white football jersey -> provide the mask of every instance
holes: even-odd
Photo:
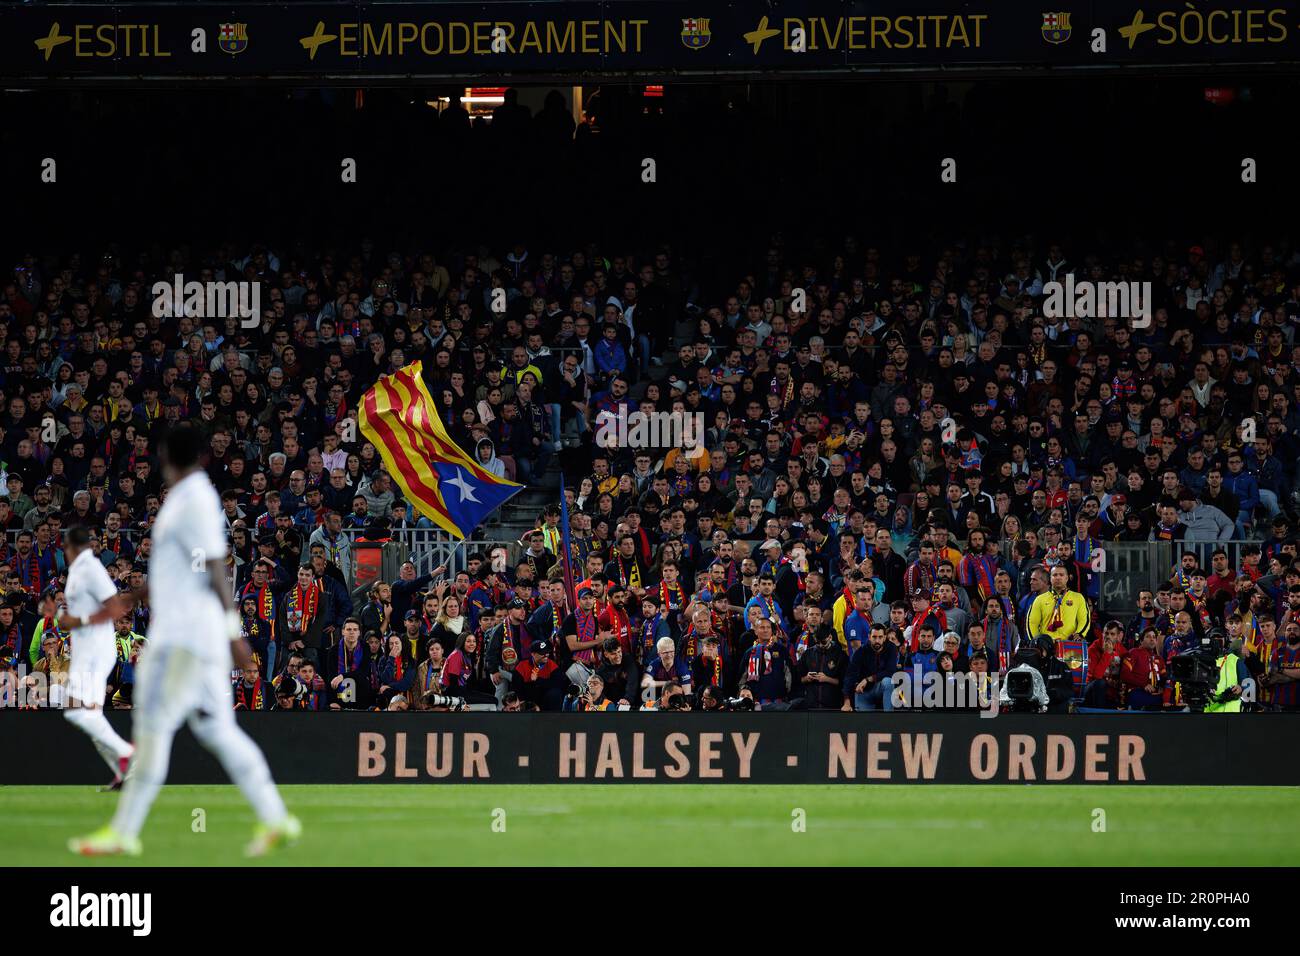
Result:
[[[158,647],[182,646],[201,658],[224,659],[230,656],[230,643],[224,632],[223,605],[208,580],[207,561],[224,561],[228,548],[220,497],[205,473],[196,470],[170,489],[151,530],[152,548],[149,566],[150,625],[148,635],[151,652]]]
[[[68,569],[65,593],[68,609],[73,616],[85,619],[97,612],[105,601],[117,594],[117,588],[93,548],[87,548],[79,554]],[[88,642],[99,648],[113,646],[114,622],[110,620],[99,624],[84,626],[75,630],[72,637],[73,647],[78,647],[83,642]]]

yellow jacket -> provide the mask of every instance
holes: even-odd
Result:
[[[1068,590],[1063,595],[1060,608],[1061,626],[1054,628],[1049,626],[1055,616],[1057,596],[1049,590],[1039,595],[1032,604],[1027,619],[1027,631],[1032,639],[1044,634],[1055,640],[1068,639],[1078,634],[1088,637],[1090,629],[1090,617],[1086,601],[1080,593]]]
[[[847,651],[848,647],[844,626],[847,616],[852,613],[855,608],[855,604],[847,598],[842,591],[833,604],[832,611],[832,628],[842,648]]]
[[[955,570],[959,569],[963,556],[959,550],[950,546],[945,546],[944,548],[936,550],[936,565],[946,560],[951,562]]]

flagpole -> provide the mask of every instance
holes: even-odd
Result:
[[[563,472],[561,472],[560,487],[560,500],[563,554],[561,556],[564,575],[564,582],[570,609],[577,607],[575,600],[573,574],[571,561],[572,553],[570,543],[570,519],[565,490],[565,484]]]

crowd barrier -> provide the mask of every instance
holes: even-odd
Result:
[[[1236,539],[1222,542],[1108,542],[1104,544],[1105,564],[1100,576],[1099,611],[1106,617],[1132,615],[1137,612],[1137,597],[1140,590],[1155,590],[1170,579],[1183,551],[1189,550],[1198,554],[1203,567],[1210,569],[1212,551],[1222,547],[1227,553],[1230,568],[1241,569],[1243,548],[1261,541]],[[428,573],[440,565],[446,567],[450,576],[465,569],[470,553],[488,553],[496,547],[505,547],[511,567],[524,549],[517,540],[491,539],[460,540],[437,528],[405,528],[392,531],[391,538],[406,545],[409,557],[421,574]],[[1015,563],[1012,542],[1003,542],[1002,555]],[[344,529],[344,535],[354,541],[364,533],[358,529]],[[139,536],[136,531],[124,529],[122,533],[132,540]],[[10,547],[16,543],[17,530],[9,530]]]
[[[843,783],[1215,785],[1300,785],[1300,765],[1286,756],[1300,732],[1300,714],[1062,716],[808,712],[788,713],[636,714],[257,713],[236,715],[240,724],[265,752],[277,780],[287,784],[443,783],[661,783],[826,784]],[[106,768],[87,740],[56,712],[15,712],[0,717],[0,785],[102,784]],[[219,764],[183,729],[175,742],[169,781],[178,784],[227,783]],[[130,735],[130,713],[113,712],[109,719],[120,732]]]

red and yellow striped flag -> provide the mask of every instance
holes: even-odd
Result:
[[[495,476],[452,441],[438,415],[438,409],[422,379],[422,361],[416,361],[389,375],[384,376],[361,399],[358,421],[363,434],[376,446],[388,471],[417,510],[447,532],[464,539],[495,509],[525,486]]]

